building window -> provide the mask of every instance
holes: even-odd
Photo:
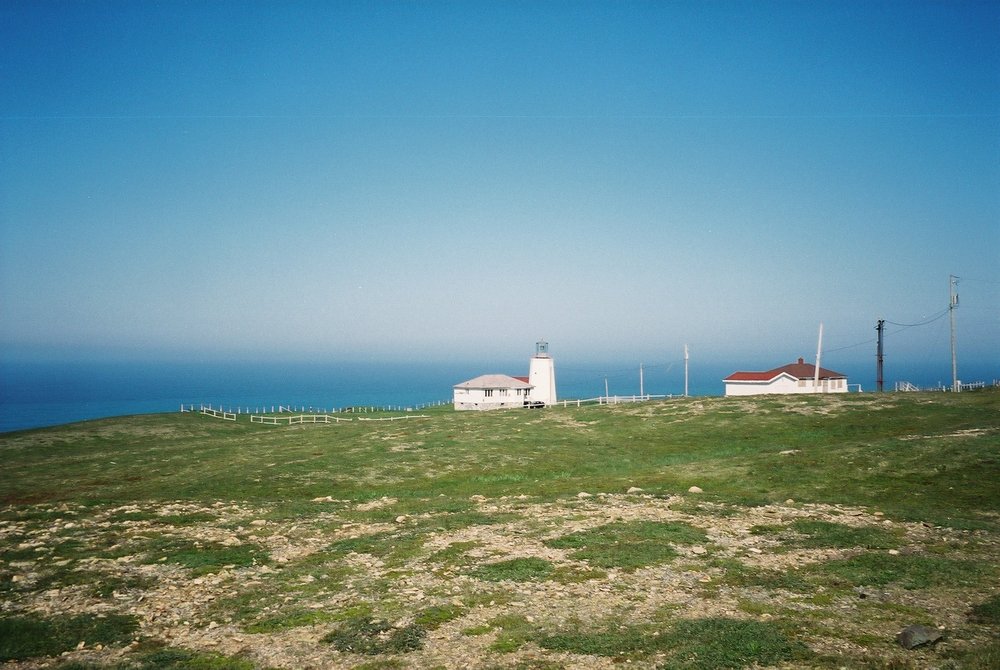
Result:
[[[493,389],[488,389],[484,390],[484,397],[488,398],[493,396]]]

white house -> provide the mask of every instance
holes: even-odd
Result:
[[[529,394],[532,387],[524,378],[517,378],[502,374],[486,374],[453,386],[453,401],[455,410],[485,410],[512,407],[524,407],[525,402],[529,400]]]
[[[768,394],[823,393],[848,392],[847,375],[820,367],[817,384],[816,366],[807,363],[800,357],[797,362],[767,371],[759,372],[735,372],[724,379],[726,396],[742,396]]]
[[[482,410],[512,407],[539,407],[553,404],[557,401],[554,362],[548,351],[548,343],[540,340],[536,345],[536,351],[529,361],[529,375],[525,377],[518,377],[499,374],[486,374],[453,386],[453,402],[455,410]]]

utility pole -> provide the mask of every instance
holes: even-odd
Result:
[[[688,398],[689,392],[689,384],[688,386],[689,378],[689,353],[688,346],[686,343],[684,346],[684,361],[685,365],[684,386],[684,396]]]
[[[644,364],[640,363],[639,373],[640,389],[640,398],[644,398],[644,384],[643,369],[643,365]]]
[[[884,384],[883,367],[883,356],[884,352],[883,345],[883,338],[885,319],[878,320],[876,328],[877,332],[877,375],[876,380],[877,392],[882,392]]]
[[[957,290],[958,277],[953,275],[949,275],[950,299],[949,304],[951,343],[952,384],[952,390],[958,392],[960,389],[957,372],[956,343],[955,318],[955,310],[959,304],[959,300]]]
[[[814,385],[813,392],[820,392],[819,383],[820,367],[822,347],[823,323],[820,321],[817,349],[814,378]]]
[[[605,403],[607,404],[609,398],[608,383],[608,379],[606,375],[605,375],[604,379],[605,391]]]

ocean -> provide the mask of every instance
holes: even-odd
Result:
[[[497,372],[514,375],[527,375],[528,359],[484,365],[480,362],[416,363],[344,362],[340,363],[276,362],[151,363],[137,362],[0,362],[0,433],[106,417],[178,411],[182,405],[210,405],[234,411],[251,411],[280,406],[332,411],[351,406],[394,407],[412,408],[451,401],[453,385],[482,374]],[[613,366],[562,366],[556,361],[557,388],[560,398],[592,398],[604,394],[606,378],[611,395],[640,394],[639,370]],[[683,365],[677,366],[651,366],[644,370],[642,391],[649,394],[683,394]],[[722,384],[716,379],[714,384],[689,385],[691,394],[722,394]]]
[[[281,406],[331,411],[351,406],[418,408],[424,405],[451,402],[453,385],[481,374],[498,372],[514,375],[527,375],[528,360],[502,362],[392,363],[366,362],[208,362],[0,362],[0,433],[107,417],[179,411],[181,405],[208,405],[233,411],[255,411]],[[628,396],[643,393],[658,395],[682,395],[684,391],[684,362],[644,366],[641,383],[639,365],[562,362],[556,357],[557,389],[560,399],[594,398],[605,394]],[[689,395],[706,396],[723,395],[722,377],[739,368],[725,363],[709,365],[699,362],[690,366]],[[949,381],[937,371],[924,374],[914,370],[907,379],[926,388]],[[866,391],[874,390],[870,374],[863,380],[854,368],[840,369],[850,376],[850,383],[863,382]]]

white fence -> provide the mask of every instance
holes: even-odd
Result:
[[[251,414],[250,419],[251,423],[258,423],[268,425],[316,424],[321,423],[325,424],[345,422],[349,422],[353,419],[347,419],[331,416],[327,414],[314,414],[308,415],[302,414],[290,416],[277,416],[255,415]]]
[[[680,398],[684,396],[680,395],[664,395],[644,394],[642,395],[603,396],[586,399],[560,400],[555,402],[551,406],[556,407],[560,406],[564,407],[569,407],[574,406],[578,407],[589,404],[612,405],[643,402],[658,399],[665,399]]]
[[[895,382],[895,390],[905,392],[934,391],[951,391],[952,389],[943,385],[931,388],[922,388],[906,381]],[[967,391],[986,388],[989,385],[983,381],[964,383],[958,382],[957,391]],[[1000,380],[994,380],[992,386],[996,387],[1000,386]]]
[[[220,410],[216,410],[210,407],[201,406],[200,411],[201,414],[223,419],[224,420],[237,421],[237,414]]]
[[[426,415],[405,415],[403,416],[373,418],[359,417],[358,421],[374,422],[385,421],[390,421],[413,419],[431,418]]]

